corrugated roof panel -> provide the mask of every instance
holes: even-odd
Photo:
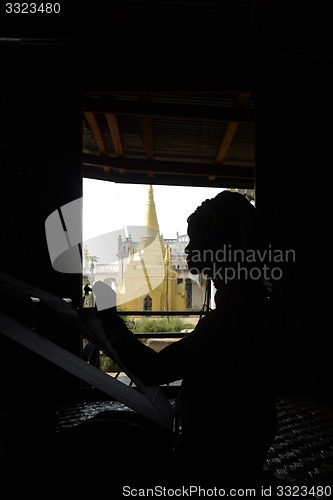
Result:
[[[131,116],[117,115],[119,129],[121,134],[124,153],[124,157],[135,155],[144,158],[146,157],[145,152],[143,130],[143,122],[141,117],[137,116]]]
[[[226,129],[227,123],[219,121],[190,121],[178,119],[172,120],[160,120],[154,119],[153,123],[154,137],[155,157],[168,156],[169,158],[180,159],[187,158],[194,162],[197,161],[213,162],[216,154],[216,140],[218,144]]]

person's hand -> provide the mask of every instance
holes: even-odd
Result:
[[[96,306],[98,311],[107,310],[105,309],[110,309],[114,312],[117,312],[116,307],[116,293],[110,286],[105,283],[101,281],[98,281],[92,286],[92,290],[95,295],[96,301]]]

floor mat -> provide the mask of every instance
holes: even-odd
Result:
[[[270,470],[278,475],[296,480],[298,485],[333,485],[333,412],[324,409],[310,399],[299,397],[283,399],[277,399],[277,404],[280,427],[278,434],[268,454],[267,465]]]
[[[290,484],[305,485],[333,485],[333,412],[322,408],[316,403],[310,399],[302,397],[289,397],[284,399],[280,398],[276,400],[280,426],[279,431],[267,457],[267,469],[281,478],[291,480]],[[57,415],[58,430],[70,427],[88,419],[103,411],[113,410],[124,411],[132,411],[127,406],[117,402],[103,401],[80,403],[58,410]]]

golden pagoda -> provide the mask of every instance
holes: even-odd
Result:
[[[143,234],[135,248],[129,243],[125,263],[125,268],[118,282],[117,297],[117,302],[119,309],[133,311],[151,310],[160,311],[172,311],[185,309],[185,303],[184,286],[179,286],[176,273],[172,262],[172,256],[170,248],[166,245],[160,233],[153,192],[153,187],[149,184],[148,191],[148,198],[145,217]]]

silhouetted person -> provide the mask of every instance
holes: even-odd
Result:
[[[215,308],[206,313],[198,322],[194,330],[185,337],[157,352],[146,346],[128,329],[115,307],[115,291],[100,281],[93,286],[98,313],[103,327],[113,346],[130,371],[138,376],[147,385],[158,385],[182,380],[177,403],[177,424],[181,429],[172,459],[175,472],[180,479],[196,480],[196,484],[206,480],[221,486],[228,483],[248,485],[260,478],[267,454],[278,429],[276,408],[274,402],[274,372],[275,366],[273,325],[269,295],[264,285],[264,271],[260,252],[265,248],[265,241],[262,234],[256,210],[244,196],[236,192],[223,191],[214,198],[204,201],[188,218],[189,243],[185,250],[189,269],[194,274],[202,273],[211,278],[216,289],[215,298]]]

